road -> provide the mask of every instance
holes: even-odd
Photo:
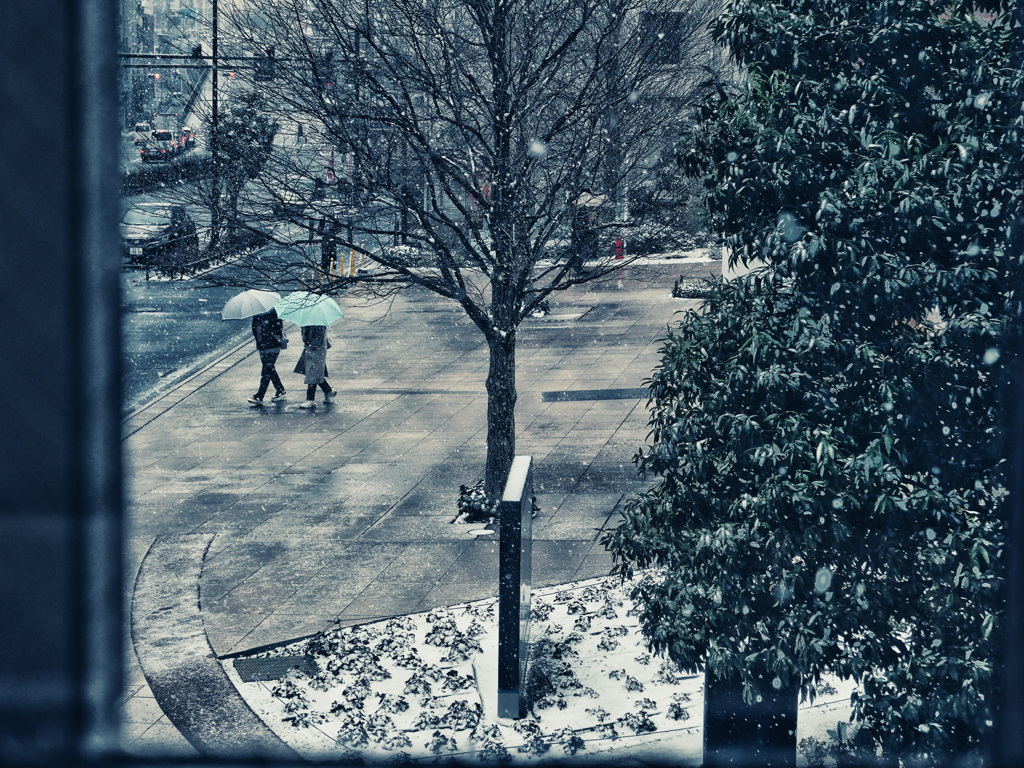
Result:
[[[239,289],[205,286],[196,281],[146,280],[144,272],[133,270],[124,272],[122,300],[123,312],[122,332],[124,343],[123,403],[129,412],[170,382],[181,379],[213,358],[230,343],[243,341],[250,332],[248,321],[221,321],[220,312],[223,305]]]

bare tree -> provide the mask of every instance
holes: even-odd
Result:
[[[705,29],[717,4],[701,0],[682,6],[670,0],[251,0],[229,18],[236,45],[262,59],[252,83],[279,112],[274,117],[297,137],[294,147],[271,158],[264,197],[308,226],[278,229],[278,238],[323,243],[286,265],[253,259],[248,266],[279,282],[288,269],[314,271],[323,291],[354,281],[379,287],[421,286],[458,303],[484,336],[489,347],[487,456],[484,487],[489,498],[497,496],[515,452],[515,363],[517,328],[555,291],[605,276],[623,266],[608,234],[622,217],[627,194],[662,150],[667,132],[693,101],[709,49]],[[364,274],[337,274],[330,264],[332,242],[374,266]]]

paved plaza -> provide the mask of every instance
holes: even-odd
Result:
[[[388,302],[370,303],[340,298],[346,317],[330,329],[329,380],[339,394],[333,403],[303,411],[304,386],[291,369],[302,348],[297,328],[286,325],[292,342],[277,364],[290,396],[286,402],[250,408],[245,401],[258,384],[259,362],[250,336],[197,373],[126,416],[123,426],[127,476],[127,604],[135,606],[128,638],[128,687],[125,700],[125,744],[137,754],[196,754],[191,726],[167,715],[166,691],[155,691],[146,681],[175,679],[157,672],[177,663],[151,619],[175,600],[198,607],[195,646],[216,664],[221,657],[346,625],[492,596],[497,593],[497,536],[482,525],[455,521],[458,487],[481,478],[485,448],[487,350],[483,338],[458,307],[423,291],[410,291]],[[670,297],[674,278],[707,276],[719,264],[692,260],[633,266],[612,279],[553,295],[550,315],[525,321],[518,338],[517,454],[533,456],[538,513],[534,523],[533,584],[550,585],[606,574],[613,563],[599,541],[626,497],[641,488],[632,460],[648,432],[643,382],[657,364],[660,342],[675,313],[695,303]],[[167,551],[179,560],[165,580],[153,569]],[[198,581],[198,601],[187,590]]]

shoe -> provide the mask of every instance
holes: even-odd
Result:
[[[273,401],[279,401],[283,400],[287,398],[287,393],[285,390],[281,390],[273,395],[271,399]]]
[[[337,393],[336,390],[331,390],[330,392],[326,393],[324,398],[325,402],[329,402],[333,401]]]
[[[315,404],[313,400],[306,400],[300,403],[298,407],[305,409],[313,408]]]
[[[248,403],[256,405],[262,405],[264,401],[262,398],[255,395],[248,398]]]

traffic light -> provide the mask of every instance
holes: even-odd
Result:
[[[266,82],[274,79],[276,75],[275,46],[268,46],[264,51],[263,56],[258,57],[255,63],[254,70],[254,79],[259,82]]]
[[[191,57],[197,59],[202,58],[203,54],[202,49],[202,44],[193,46],[191,53]]]
[[[320,89],[324,89],[333,87],[335,80],[335,72],[334,51],[329,50],[313,59],[312,73],[314,81]]]

